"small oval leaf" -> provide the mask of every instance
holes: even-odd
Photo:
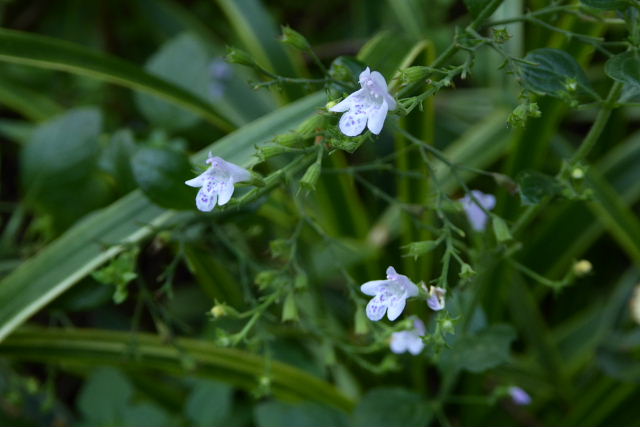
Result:
[[[580,66],[572,56],[562,50],[549,48],[541,48],[529,52],[524,59],[529,62],[538,65],[531,65],[527,64],[523,66],[525,84],[529,90],[542,94],[556,96],[571,91],[572,85],[576,86],[573,89],[583,93],[591,93],[590,84],[584,72]]]
[[[640,53],[637,51],[630,51],[614,56],[607,61],[605,65],[605,73],[610,77],[615,80],[623,83],[630,88],[637,91],[640,87]]]

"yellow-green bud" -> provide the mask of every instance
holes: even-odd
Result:
[[[401,77],[404,83],[411,83],[421,81],[426,79],[431,72],[431,70],[429,67],[419,66],[413,66],[405,69],[401,71]]]
[[[333,107],[339,103],[336,101],[330,101],[326,103],[325,108],[328,110],[332,108]]]
[[[293,293],[289,293],[286,297],[283,305],[282,318],[282,322],[291,321],[299,321],[297,306],[296,305],[295,298]]]
[[[306,38],[296,31],[287,26],[282,26],[282,35],[280,41],[285,44],[300,50],[303,51],[307,51],[311,48]]]
[[[577,167],[572,170],[571,175],[572,178],[578,180],[584,178],[584,172],[582,168]]]
[[[319,162],[315,162],[308,168],[303,176],[300,181],[300,186],[306,190],[310,191],[314,191],[316,183],[320,175],[321,171],[321,165]]]
[[[210,312],[214,318],[218,318],[223,317],[227,314],[227,312],[224,306],[224,305],[217,304],[213,306],[213,307],[210,311]]]
[[[505,221],[501,218],[497,216],[492,216],[492,225],[494,233],[496,240],[500,243],[504,243],[512,240],[512,236],[508,227]]]
[[[587,260],[583,259],[575,263],[573,267],[573,270],[576,276],[581,277],[586,275],[590,273],[591,272],[593,267],[591,262]]]
[[[403,248],[406,252],[405,256],[410,256],[414,257],[414,259],[429,252],[439,245],[438,241],[429,240],[425,241],[412,242],[404,246]]]
[[[285,146],[281,145],[270,144],[259,147],[257,155],[263,161],[275,156],[281,155],[281,154],[293,151],[290,147]]]
[[[227,62],[237,64],[249,66],[254,66],[255,62],[246,51],[233,47],[227,47],[227,52],[225,59]]]
[[[299,134],[291,132],[282,134],[276,136],[273,141],[277,144],[289,147],[295,146],[299,144],[302,140]]]
[[[324,129],[326,120],[324,116],[316,114],[311,117],[302,123],[296,130],[302,138],[308,138],[315,135],[320,130]]]

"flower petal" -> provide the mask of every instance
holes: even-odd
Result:
[[[396,332],[392,334],[390,342],[390,348],[392,352],[396,354],[400,354],[404,353],[407,349],[407,344],[406,340],[407,336],[407,331],[403,331],[399,332]]]
[[[365,67],[367,68],[361,72],[359,76],[359,82],[362,86],[364,80],[368,79],[370,76],[371,72],[369,67]]]
[[[378,295],[370,300],[366,307],[366,314],[369,319],[373,321],[379,321],[384,315],[387,310],[387,305],[381,301]]]
[[[185,184],[192,187],[201,187],[203,184],[205,179],[209,172],[205,172],[192,179],[185,181]]]
[[[234,191],[234,185],[233,180],[230,178],[225,180],[218,183],[218,204],[223,205],[227,203],[230,199]]]
[[[363,284],[360,288],[361,292],[365,294],[365,295],[374,296],[382,292],[383,289],[389,286],[388,281],[386,280],[373,280],[375,281],[370,281]]]
[[[406,299],[401,297],[397,297],[393,296],[388,303],[388,307],[387,316],[390,321],[393,321],[398,318],[404,309],[406,304]]]
[[[350,109],[355,102],[360,101],[363,96],[365,92],[364,89],[361,89],[351,94],[346,98],[339,103],[329,109],[329,111],[334,112],[344,112]]]
[[[430,309],[434,311],[439,311],[443,309],[444,307],[444,301],[440,299],[437,295],[432,295],[427,299],[427,303]]]
[[[212,179],[207,179],[202,187],[199,191],[196,197],[196,205],[199,210],[205,212],[209,212],[213,210],[216,204],[217,198],[217,193],[213,189],[213,184]]]
[[[354,104],[349,111],[343,114],[339,122],[340,129],[346,136],[357,136],[363,131],[367,123],[367,114],[365,108],[358,108],[364,104]]]
[[[424,336],[426,332],[425,326],[423,321],[417,317],[415,315],[414,317],[414,329],[417,335],[420,336]]]
[[[370,104],[367,110],[367,115],[368,119],[367,126],[370,131],[374,134],[378,135],[381,131],[388,112],[388,106],[387,102],[383,100],[383,102],[378,105],[374,104]]]
[[[420,337],[414,334],[413,333],[411,337],[407,342],[407,347],[409,352],[413,355],[418,355],[423,349],[425,344],[424,343]]]
[[[388,89],[386,81],[384,77],[380,72],[374,71],[372,73],[371,71],[369,78],[372,79],[377,88],[382,89],[386,92],[388,92]]]

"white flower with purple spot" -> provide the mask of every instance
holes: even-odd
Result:
[[[429,293],[429,298],[427,299],[427,303],[430,308],[435,311],[439,311],[445,308],[445,298],[446,290],[442,288],[438,287],[430,286]]]
[[[423,349],[425,344],[422,339],[426,332],[424,323],[420,319],[415,316],[412,316],[414,324],[414,328],[411,330],[396,332],[391,335],[390,348],[393,353],[400,354],[407,352],[407,351],[413,355],[418,355]]]
[[[471,193],[475,199],[479,202],[480,206],[473,199],[468,193],[461,201],[467,217],[472,228],[477,231],[484,231],[486,227],[488,219],[488,215],[484,212],[491,210],[495,207],[496,200],[494,195],[486,194],[478,190],[472,190]]]
[[[387,280],[376,280],[367,282],[360,286],[361,291],[365,294],[373,297],[366,307],[366,314],[369,319],[373,321],[377,321],[383,318],[386,311],[388,319],[392,321],[399,317],[405,307],[407,298],[418,296],[418,288],[407,276],[398,274],[394,268],[390,266],[386,271],[387,276]]]
[[[234,185],[238,182],[247,181],[251,179],[251,175],[249,171],[241,167],[226,161],[219,157],[213,157],[210,152],[208,158],[205,162],[211,166],[207,170],[198,176],[185,182],[185,184],[194,187],[201,187],[196,197],[196,205],[199,210],[205,212],[209,212],[213,210],[216,205],[224,205],[229,201],[234,191]]]
[[[508,388],[508,392],[513,402],[518,405],[529,405],[532,400],[529,394],[521,388],[516,386],[512,386]]]
[[[382,128],[387,115],[387,112],[396,108],[396,101],[389,93],[385,79],[378,71],[370,71],[368,66],[359,76],[359,82],[362,88],[351,94],[341,102],[329,109],[329,111],[336,112],[344,112],[339,122],[340,131],[348,136],[357,136],[367,127],[374,134],[379,134]]]

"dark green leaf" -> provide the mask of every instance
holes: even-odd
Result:
[[[113,134],[102,151],[99,161],[100,168],[112,176],[121,192],[125,193],[136,187],[131,165],[131,159],[136,152],[137,148],[132,132],[127,129],[122,129]]]
[[[72,110],[38,126],[25,146],[22,155],[22,183],[26,190],[27,199],[37,208],[52,216],[55,228],[64,229],[81,216],[105,203],[108,195],[108,188],[106,183],[98,173],[97,166],[102,117],[100,111],[90,108]]]
[[[79,410],[84,416],[88,424],[97,425],[116,425],[122,422],[122,415],[129,401],[133,395],[133,388],[127,378],[119,371],[113,368],[104,368],[95,369],[86,381],[80,393],[78,400]]]
[[[198,380],[187,400],[186,405],[186,414],[195,426],[202,426],[221,425],[221,423],[230,413],[232,401],[233,388],[227,384],[220,382],[208,380]]]
[[[333,408],[319,405],[315,403],[307,402],[299,404],[290,404],[276,401],[259,404],[255,409],[255,416],[258,427],[303,427],[326,426],[348,426],[347,418],[344,413]]]
[[[560,185],[553,177],[534,171],[527,170],[522,172],[517,176],[516,180],[519,186],[519,193],[521,197],[521,200],[524,205],[534,205],[540,202],[543,198],[557,194],[560,192]]]
[[[353,413],[353,418],[352,425],[357,427],[361,426],[376,427],[412,426],[416,427],[428,425],[432,414],[426,400],[418,394],[401,388],[377,388],[364,395]]]
[[[555,96],[559,96],[562,94],[569,94],[573,91],[590,93],[590,84],[583,70],[574,58],[564,51],[558,49],[546,48],[542,48],[531,51],[527,54],[525,60],[536,65],[524,65],[523,67],[525,84],[527,88],[537,93]]]
[[[195,190],[183,184],[185,181],[194,177],[188,158],[184,153],[169,148],[153,148],[147,147],[139,150],[132,160],[132,166],[135,179],[138,185],[147,197],[159,206],[174,209],[195,209]]]
[[[443,372],[454,372],[460,370],[466,370],[477,373],[496,367],[506,362],[510,359],[510,346],[516,335],[512,327],[507,325],[500,324],[492,326],[474,335],[469,335],[463,336],[456,340],[450,349],[445,350],[441,355],[439,366]]]
[[[628,90],[633,90],[637,93],[640,88],[640,53],[636,50],[616,55],[608,60],[605,65],[605,73],[614,80],[624,83]]]

